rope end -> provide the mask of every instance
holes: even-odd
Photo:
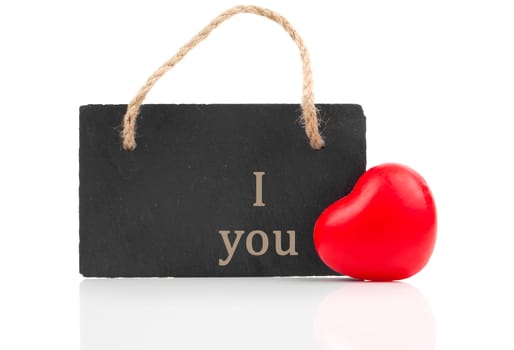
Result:
[[[316,135],[318,136],[311,139],[310,140],[310,146],[315,150],[319,150],[323,149],[325,145],[325,141],[323,139],[320,135]]]
[[[134,139],[127,139],[129,140],[124,139],[123,142],[123,149],[126,151],[131,151],[135,150],[135,149],[137,145]]]
[[[132,112],[128,109],[125,115],[123,123],[123,128],[121,134],[122,144],[122,148],[127,151],[133,151],[137,145],[135,139],[135,117]]]

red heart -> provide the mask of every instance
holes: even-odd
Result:
[[[436,238],[436,210],[432,194],[423,178],[413,170],[405,166],[397,164],[384,164],[370,169],[361,176],[350,194],[330,205],[319,217],[314,227],[314,245],[320,257],[325,264],[339,273],[363,280],[386,281],[403,279],[411,276],[420,271],[427,263],[432,253]]]

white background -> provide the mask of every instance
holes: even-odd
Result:
[[[78,274],[78,105],[94,103],[127,103],[149,75],[216,14],[237,3],[232,1],[148,1],[136,3],[108,1],[46,1],[4,1],[0,5],[0,274],[0,349],[125,349],[212,348],[449,349],[486,348],[513,349],[513,300],[513,168],[512,164],[514,103],[514,9],[510,1],[255,1],[286,16],[303,37],[311,53],[317,102],[362,104],[368,121],[368,166],[393,161],[404,163],[419,171],[431,186],[438,206],[439,222],[438,240],[432,260],[421,273],[401,283],[377,284],[330,280],[294,279],[245,279],[85,280]],[[301,68],[297,49],[280,27],[258,16],[241,15],[224,24],[161,81],[150,94],[147,103],[266,102],[298,102],[301,92]]]

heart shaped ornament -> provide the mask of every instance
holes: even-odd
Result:
[[[381,281],[399,280],[410,277],[420,271],[427,263],[433,251],[436,239],[436,209],[432,194],[424,179],[416,172],[410,168],[399,164],[384,164],[370,169],[361,176],[351,193],[329,206],[317,219],[314,230],[314,245],[322,261],[329,267],[338,273],[362,280]]]

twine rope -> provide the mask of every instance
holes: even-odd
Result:
[[[136,122],[141,105],[149,92],[157,81],[167,72],[171,69],[190,51],[202,41],[208,37],[210,33],[222,23],[237,14],[244,13],[249,13],[265,17],[277,23],[283,27],[298,47],[302,61],[303,75],[303,92],[301,104],[302,110],[302,122],[311,147],[317,150],[321,149],[324,145],[324,141],[319,131],[319,124],[317,112],[314,102],[312,73],[309,53],[302,39],[293,27],[284,17],[277,13],[268,9],[255,6],[249,6],[244,5],[234,7],[225,11],[215,18],[203,29],[198,33],[188,42],[172,57],[161,66],[149,77],[144,85],[139,90],[136,95],[129,104],[123,120],[123,128],[121,133],[123,149],[128,150],[134,150],[137,144],[135,140],[136,134]]]

